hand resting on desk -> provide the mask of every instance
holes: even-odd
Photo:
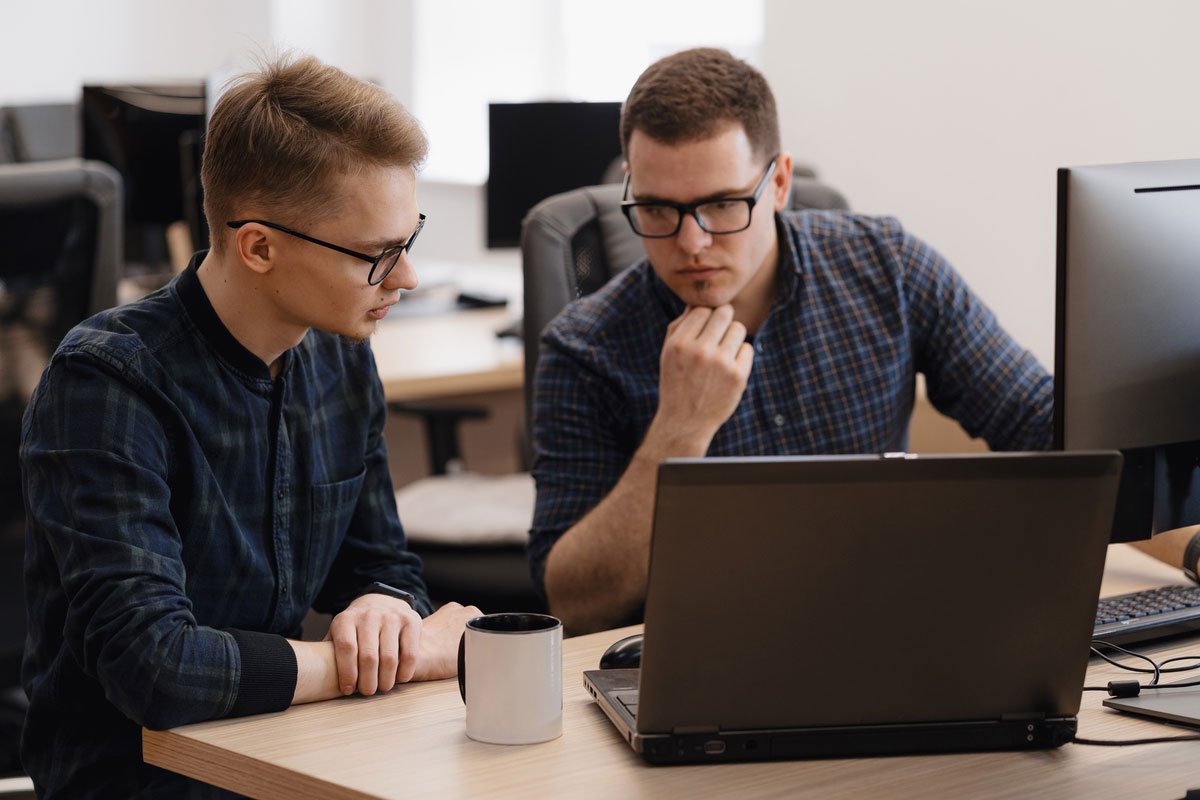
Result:
[[[464,632],[467,621],[483,613],[475,606],[463,606],[455,602],[449,602],[423,621],[416,667],[412,680],[416,681],[435,680],[457,676],[457,660],[459,641]]]
[[[390,690],[395,684],[416,680],[433,680],[453,677],[456,673],[458,640],[468,620],[481,614],[478,608],[450,602],[422,621],[403,600],[373,593],[360,597],[332,621],[327,639],[320,642],[289,641],[297,657],[297,684],[292,703],[297,704],[327,699],[357,691],[365,695]]]

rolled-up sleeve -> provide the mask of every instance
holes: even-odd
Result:
[[[552,325],[541,341],[535,384],[534,451],[533,475],[538,488],[528,550],[531,573],[535,587],[544,596],[545,560],[557,540],[610,492],[628,466],[635,444],[627,440],[627,423],[618,407],[621,401],[605,380],[561,341]]]

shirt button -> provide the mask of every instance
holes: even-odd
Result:
[[[756,343],[754,346],[755,351],[759,353],[763,352],[763,345],[760,343]]]
[[[774,416],[773,421],[777,427],[783,427],[786,421],[784,415],[778,414]]]
[[[281,500],[285,497],[285,493],[284,489],[281,488],[277,490],[277,498]]]

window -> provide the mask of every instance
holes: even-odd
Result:
[[[763,2],[734,3],[705,0],[649,2],[645,0],[507,0],[501,4],[492,0],[416,0],[414,11],[414,53],[412,110],[430,135],[431,151],[423,176],[433,180],[479,184],[487,178],[487,103],[549,100],[622,101],[641,71],[659,57],[691,46],[721,46],[752,63],[757,63],[763,30]]]

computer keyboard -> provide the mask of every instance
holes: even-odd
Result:
[[[1167,586],[1101,599],[1097,610],[1093,638],[1116,644],[1139,642],[1200,629],[1200,584],[1184,584]]]

